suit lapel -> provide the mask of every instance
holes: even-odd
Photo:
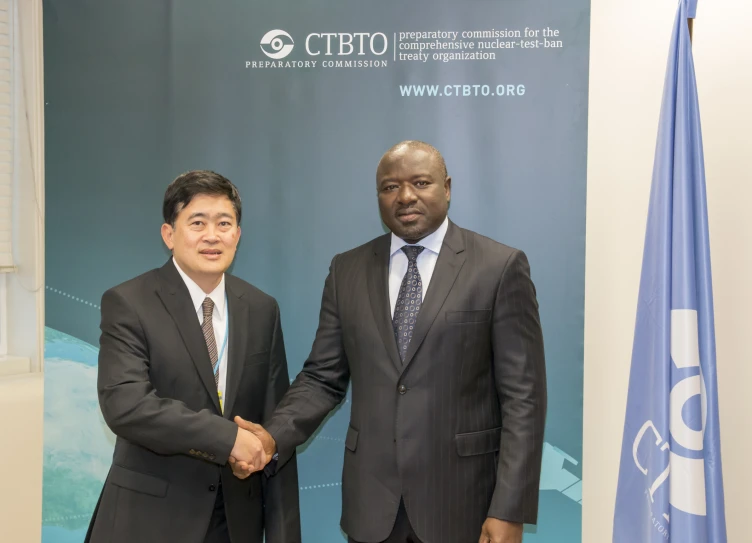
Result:
[[[184,342],[198,373],[218,412],[220,412],[218,397],[207,346],[188,289],[171,260],[161,268],[162,285],[157,292],[174,321]]]
[[[385,347],[396,368],[400,370],[402,365],[397,348],[393,327],[390,308],[388,287],[390,235],[387,234],[377,239],[374,246],[374,253],[368,267],[368,289],[373,316]]]
[[[461,230],[450,221],[438,258],[437,262],[415,324],[415,329],[406,354],[404,362],[400,367],[402,374],[406,370],[426,336],[445,301],[465,261],[465,247]]]
[[[229,321],[229,341],[227,359],[226,393],[227,399],[224,405],[224,418],[230,418],[233,405],[238,393],[238,388],[241,382],[250,331],[249,307],[243,296],[243,292],[239,289],[232,287],[231,276],[225,275]]]

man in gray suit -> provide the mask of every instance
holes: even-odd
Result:
[[[240,236],[241,202],[235,186],[222,176],[210,171],[192,171],[178,177],[167,189],[164,200],[162,238],[173,255],[165,265],[108,290],[102,297],[98,390],[103,418],[117,438],[111,467],[85,539],[93,543],[263,543],[292,543],[301,541],[296,461],[294,457],[271,478],[262,473],[233,472],[229,457],[261,468],[267,460],[257,438],[234,422],[236,416],[265,422],[289,386],[279,309],[275,300],[241,279],[225,273],[234,258]]]
[[[279,470],[345,396],[348,382],[352,382],[351,418],[345,441],[341,526],[352,542],[425,543],[520,543],[523,523],[536,523],[546,407],[546,385],[543,342],[535,291],[525,253],[454,225],[447,217],[452,184],[441,155],[433,146],[410,140],[391,148],[379,162],[376,178],[381,219],[392,232],[334,258],[325,283],[318,329],[308,361],[264,427],[239,422],[262,439],[267,456],[279,455],[267,472]]]

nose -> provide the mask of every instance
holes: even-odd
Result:
[[[210,224],[207,227],[204,238],[205,241],[211,243],[215,243],[219,241],[219,237],[217,233],[217,230],[215,226]]]
[[[417,199],[414,189],[412,185],[408,183],[401,184],[398,194],[398,202],[405,206],[415,203]]]

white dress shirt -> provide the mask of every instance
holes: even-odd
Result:
[[[223,407],[227,400],[225,395],[229,345],[225,345],[222,351],[226,333],[229,335],[225,285],[225,277],[223,273],[220,283],[211,293],[207,294],[184,272],[173,258],[175,266],[188,288],[199,323],[203,325],[203,301],[208,296],[214,303],[212,321],[218,354],[221,350],[221,357],[218,361],[219,367],[219,378],[218,389]],[[229,343],[229,336],[226,341]]]
[[[416,244],[425,248],[418,256],[416,261],[422,284],[422,300],[425,298],[448,227],[448,216],[437,230]],[[394,314],[395,308],[401,285],[408,268],[408,258],[401,248],[409,244],[392,232],[391,239],[389,274],[389,292],[392,317]]]

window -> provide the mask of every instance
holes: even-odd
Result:
[[[42,23],[42,0],[0,0],[0,376],[42,369],[44,341],[44,262],[43,258],[44,166]]]
[[[0,273],[0,357],[4,357],[8,354],[7,335],[8,331],[7,322],[7,302],[6,279],[5,274]]]
[[[14,67],[13,58],[13,15],[8,0],[0,0],[0,271],[6,271],[13,266],[11,242],[12,208],[13,141],[14,136],[12,75]]]
[[[12,189],[13,157],[12,153],[13,143],[13,95],[12,91],[13,51],[13,20],[12,7],[7,0],[0,0],[0,356],[8,355],[7,297],[5,272],[13,271],[12,246]]]

